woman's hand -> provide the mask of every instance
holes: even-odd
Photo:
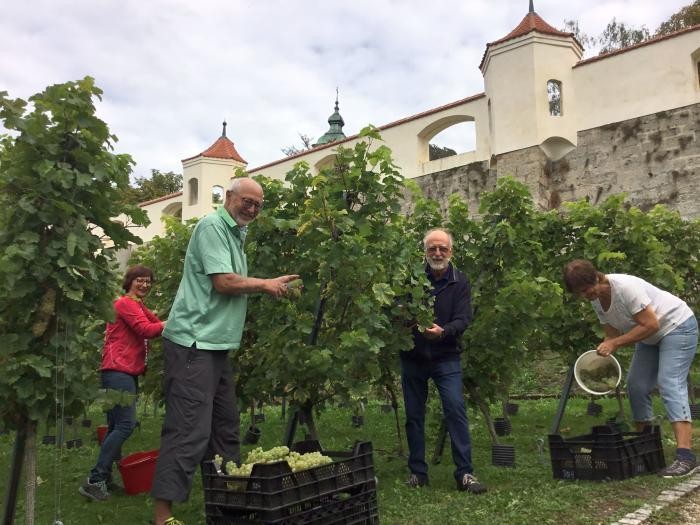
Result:
[[[596,350],[597,354],[601,356],[606,357],[614,353],[619,347],[611,340],[605,340],[599,344]]]

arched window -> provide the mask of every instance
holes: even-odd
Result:
[[[561,116],[563,113],[562,86],[561,81],[551,79],[547,83],[547,92],[549,107],[549,112],[551,116]]]
[[[188,180],[189,198],[189,205],[196,205],[198,202],[198,181],[195,177]]]
[[[223,187],[219,185],[212,186],[211,200],[212,204],[217,205],[223,203],[224,197],[224,191]]]

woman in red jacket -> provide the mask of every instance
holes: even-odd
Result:
[[[129,405],[116,405],[107,412],[108,424],[108,431],[100,449],[98,459],[85,483],[79,488],[79,492],[86,497],[96,501],[106,500],[109,495],[108,486],[111,481],[113,463],[119,460],[122,444],[128,439],[136,425],[136,396],[138,389],[138,376],[145,373],[148,349],[148,339],[158,337],[162,332],[165,324],[142,303],[144,298],[149,292],[155,276],[150,268],[140,265],[128,268],[122,284],[125,294],[114,302],[115,320],[107,324],[102,355],[101,374],[102,388],[128,393],[133,397]]]

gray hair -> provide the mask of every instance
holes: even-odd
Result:
[[[261,188],[260,184],[251,178],[247,177],[238,177],[231,179],[230,183],[226,191],[230,191],[238,194],[238,191],[243,182],[243,181],[247,181],[251,182]]]
[[[441,232],[447,235],[448,239],[449,248],[452,249],[453,245],[453,238],[451,233],[447,229],[441,228],[432,228],[426,232],[423,238],[423,245],[424,249],[427,249],[427,240],[429,236],[433,233],[437,232]]]

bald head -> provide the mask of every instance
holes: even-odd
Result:
[[[263,190],[260,184],[248,177],[240,177],[232,180],[226,193],[225,208],[234,220],[240,226],[246,226],[253,221],[261,209],[263,204]]]

